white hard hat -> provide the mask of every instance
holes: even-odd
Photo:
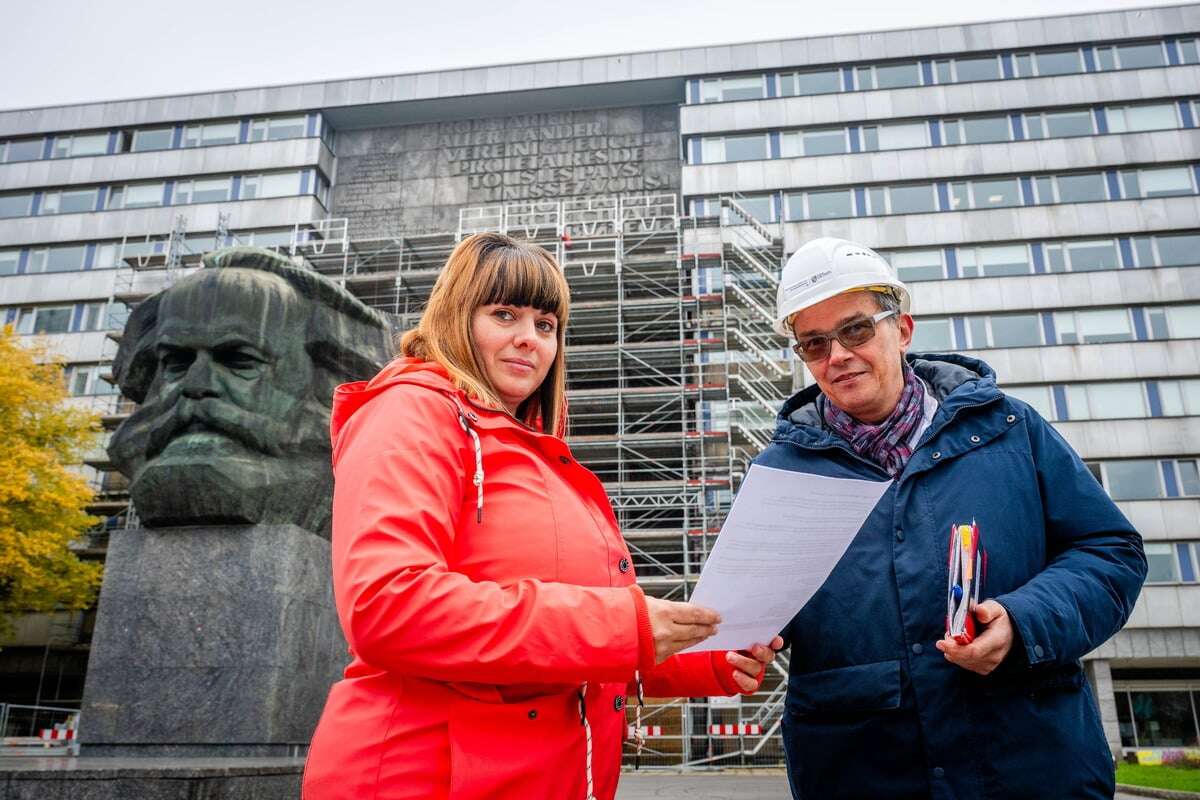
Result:
[[[899,298],[902,313],[910,313],[911,299],[907,287],[900,281],[891,265],[870,248],[842,239],[823,237],[808,242],[792,254],[783,268],[777,294],[777,309],[775,326],[780,335],[791,336],[789,318],[794,314],[841,293],[856,290],[891,291]]]

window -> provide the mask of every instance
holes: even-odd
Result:
[[[237,121],[222,123],[210,123],[186,126],[184,133],[183,141],[184,147],[191,147],[215,145],[234,144],[239,141],[240,125]]]
[[[1170,103],[1149,105],[1111,106],[1105,109],[1109,130],[1113,133],[1119,133],[1178,128],[1180,126],[1176,106]]]
[[[295,116],[253,120],[250,127],[250,141],[255,142],[304,137],[306,127],[306,117],[302,115]],[[722,79],[727,86],[725,100],[749,98],[740,96],[732,97],[727,95],[732,93],[737,95],[737,90],[729,91],[728,87],[735,86],[737,81],[745,81],[749,83],[756,84],[760,93],[763,85],[763,76],[756,76],[748,79]],[[755,99],[763,94],[752,94]]]
[[[200,179],[183,181],[176,183],[173,204],[217,202],[223,202],[230,199],[232,186],[232,178],[226,177],[214,179]]]
[[[28,267],[29,273],[77,271],[82,269],[86,253],[86,245],[69,245],[35,249],[30,252]]]
[[[77,213],[94,211],[97,203],[99,190],[95,187],[81,190],[68,190],[48,192],[44,195],[40,209],[38,214],[54,214]]]
[[[787,195],[788,211],[788,219],[825,219],[851,217],[854,213],[852,191],[847,188],[837,190],[820,191]]]
[[[807,95],[840,92],[843,88],[840,70],[836,69],[794,73],[785,73],[780,75],[780,92],[784,96]]]
[[[239,200],[249,199],[288,196],[300,194],[301,172],[297,171],[265,174],[259,175],[245,176],[242,182]]]
[[[987,316],[968,317],[967,324],[969,346],[974,348],[993,347],[1020,347],[1042,345],[1040,317],[1035,314],[1002,314]]]
[[[1003,387],[1004,394],[1014,397],[1027,403],[1044,418],[1051,419],[1055,417],[1050,387],[1046,386],[1016,386],[1012,387]]]
[[[20,250],[0,250],[0,276],[17,274],[20,257]]]
[[[1186,380],[1158,381],[1158,388],[1164,416],[1195,416],[1200,415],[1200,379],[1184,379]]]
[[[1200,50],[1198,50],[1196,39],[1184,39],[1178,41],[1177,45],[1182,63],[1187,64],[1195,64],[1200,63]]]
[[[21,308],[15,330],[20,334],[52,334],[68,332],[73,312],[73,306],[60,306],[56,307],[43,307]]]
[[[1176,460],[1175,465],[1178,472],[1180,492],[1186,496],[1195,496],[1200,495],[1200,471],[1197,460],[1192,459]]]
[[[908,63],[856,67],[857,85],[858,90],[905,88],[922,85],[919,63],[915,62]]]
[[[965,247],[957,249],[960,274],[964,277],[994,277],[1014,275],[1031,274],[1032,268],[1027,245],[1015,245]]]
[[[1148,416],[1149,412],[1142,384],[1138,382],[1116,382],[1110,383],[1070,384],[1066,389],[1069,418],[1073,420],[1135,418]]]
[[[137,130],[133,134],[131,150],[135,152],[171,149],[175,130],[171,127],[157,129]]]
[[[164,184],[161,182],[144,184],[133,184],[115,188],[110,196],[108,205],[109,209],[150,207],[163,205]]]
[[[8,141],[5,147],[0,147],[0,156],[3,156],[2,161],[6,163],[22,162],[41,159],[43,154],[44,138],[38,136],[37,138]]]
[[[844,128],[833,128],[804,131],[800,134],[802,142],[803,152],[806,156],[846,153],[848,149],[846,132]]]
[[[1012,137],[1011,123],[1007,116],[998,116],[976,117],[943,121],[944,140],[947,145],[988,143],[993,142],[1009,141]]]
[[[1158,42],[1096,47],[1097,66],[1102,70],[1123,69],[1133,69],[1166,66],[1165,52],[1162,43]]]
[[[995,208],[1021,205],[1021,195],[1018,181],[1015,177],[1005,179],[981,180],[951,183],[951,207],[955,210],[963,210],[971,208]]]
[[[1044,203],[1056,202],[1063,203],[1087,202],[1107,200],[1107,185],[1103,173],[1095,172],[1051,176],[1056,191],[1051,192],[1047,191],[1051,178],[1039,177],[1036,182],[1038,189],[1038,201]]]
[[[1154,237],[1158,252],[1158,264],[1165,266],[1190,265],[1200,262],[1200,234],[1180,234],[1178,235],[1162,235]]]
[[[1117,309],[1099,309],[1068,312],[1055,312],[1054,317],[1059,344],[1097,343],[1131,341],[1135,338],[1129,309]]]
[[[954,350],[954,340],[951,319],[944,318],[920,318],[915,324],[911,348],[913,352],[922,352],[945,353]]]
[[[55,138],[51,158],[61,158],[81,156],[101,155],[107,152],[108,136],[106,132],[97,134],[60,136]]]
[[[0,218],[7,218],[28,216],[32,207],[32,193],[26,192],[11,194],[0,194]]]
[[[1114,239],[1068,242],[1047,244],[1045,249],[1050,272],[1082,272],[1113,269],[1119,268],[1120,264],[1117,244]]]
[[[1078,73],[1083,71],[1080,49],[1049,51],[1017,55],[1016,60],[1018,77],[1049,76]]]
[[[974,58],[961,58],[936,62],[937,83],[969,82],[1001,79],[1002,75],[998,56],[985,56]]]
[[[1147,583],[1179,582],[1179,577],[1175,555],[1175,549],[1170,543],[1152,543],[1146,542],[1144,546],[1148,564]]]
[[[1149,169],[1141,171],[1140,180],[1143,196],[1147,198],[1186,195],[1194,193],[1191,170],[1185,167],[1162,169]]]
[[[937,210],[937,200],[933,184],[915,184],[889,187],[882,190],[872,189],[872,194],[878,191],[886,192],[887,198],[887,210],[881,207],[877,208],[873,203],[871,209],[872,214],[890,213],[895,214],[932,212]]]
[[[1163,496],[1159,464],[1154,460],[1107,461],[1103,464],[1104,486],[1113,500],[1153,499]]]
[[[766,95],[763,75],[706,79],[701,81],[701,102],[715,102],[764,98]],[[259,119],[252,122],[250,133],[250,141],[261,141],[273,139],[289,138],[303,135],[304,117],[289,117],[291,118]]]
[[[106,314],[106,303],[89,303],[84,306],[83,313],[76,331],[89,331],[102,330]]]
[[[1165,310],[1166,320],[1170,338],[1200,338],[1200,304],[1167,306]]]
[[[907,281],[936,280],[945,278],[942,250],[932,249],[889,254],[886,258],[897,271],[900,280]]]
[[[869,151],[913,148],[929,146],[928,126],[923,122],[915,122],[873,126],[866,126],[862,129],[863,149]]]

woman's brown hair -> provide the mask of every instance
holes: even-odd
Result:
[[[557,316],[557,350],[552,365],[540,387],[516,409],[516,417],[520,422],[560,436],[565,434],[566,420],[565,383],[565,335],[569,306],[569,289],[558,262],[543,248],[496,233],[477,233],[458,243],[438,277],[417,327],[404,333],[399,342],[400,355],[436,361],[446,368],[456,386],[485,405],[497,408],[505,407],[479,360],[472,336],[472,318],[477,307],[491,304],[529,306]]]

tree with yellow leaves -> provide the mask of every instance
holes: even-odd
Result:
[[[63,402],[66,395],[61,364],[41,348],[23,344],[9,325],[0,330],[0,630],[9,628],[12,614],[86,609],[92,602],[99,587],[102,568],[98,563],[81,561],[68,546],[98,520],[84,511],[93,494],[83,477],[67,467],[81,463],[83,452],[94,442],[98,426],[94,415],[69,407]]]

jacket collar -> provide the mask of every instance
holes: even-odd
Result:
[[[994,369],[981,360],[957,354],[924,354],[919,357],[909,354],[904,357],[916,373],[932,390],[939,403],[939,408],[930,429],[938,428],[964,407],[987,404],[1003,396],[996,385]],[[784,439],[809,448],[849,447],[844,441],[825,426],[816,401],[822,396],[821,388],[815,384],[800,391],[785,402],[778,416],[774,440]]]

